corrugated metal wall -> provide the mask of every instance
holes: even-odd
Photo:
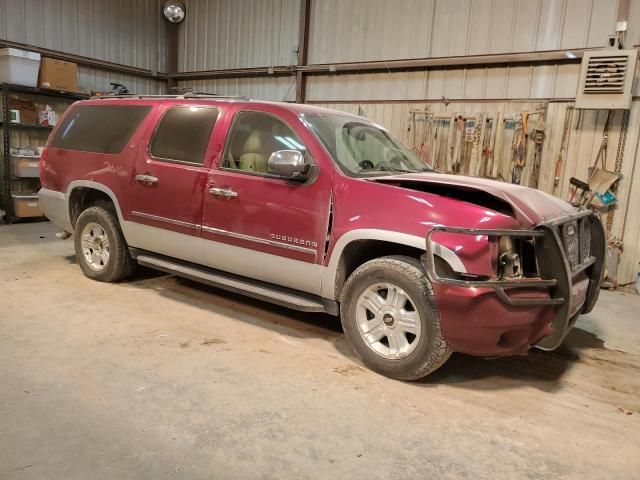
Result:
[[[296,63],[296,53],[298,40],[299,0],[188,0],[187,5],[187,16],[181,27],[180,52],[179,66],[182,71],[190,71],[280,65],[288,65]]]
[[[377,0],[317,0],[312,3],[310,30],[309,63],[317,63],[452,56],[534,51],[601,46],[615,25],[618,0],[407,0],[399,1]],[[298,39],[299,0],[187,0],[188,14],[182,28],[180,52],[180,69],[184,71],[295,64]]]
[[[166,86],[166,82],[143,78],[138,76],[119,73],[79,66],[78,71],[78,85],[86,91],[107,91],[111,89],[110,82],[116,82],[126,85],[131,93],[142,94],[160,94],[164,93]]]
[[[617,0],[412,0],[398,1],[376,0],[317,0],[314,4],[311,26],[310,63],[324,63],[402,58],[439,57],[534,51],[601,46],[615,25],[617,6]]]
[[[22,43],[136,67],[158,71],[165,71],[164,32],[160,0],[0,0],[0,39]],[[79,86],[87,90],[108,90],[110,81],[123,81],[134,91],[141,93],[159,93],[165,86],[160,82],[82,67],[79,74]]]
[[[246,78],[226,79],[192,80],[179,82],[179,88],[187,88],[202,92],[236,96],[246,96],[253,99],[260,100],[291,101],[295,101],[295,77],[281,76],[266,78],[256,78],[250,77]]]
[[[538,65],[534,66],[457,68],[423,71],[310,76],[307,82],[307,100],[312,101],[373,100],[423,100],[447,98],[452,99],[514,99],[537,98],[575,98],[580,69],[579,64],[564,64],[562,65]]]

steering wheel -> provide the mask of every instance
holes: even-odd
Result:
[[[358,163],[359,167],[363,170],[371,170],[375,168],[375,166],[372,161],[368,160],[364,159],[366,160],[363,160]]]

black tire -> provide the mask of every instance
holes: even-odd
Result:
[[[118,222],[117,216],[109,210],[101,206],[93,206],[83,211],[78,218],[74,230],[74,246],[78,263],[85,275],[94,280],[105,282],[118,282],[131,276],[135,270],[136,262],[132,258]],[[82,231],[91,222],[98,224],[104,230],[109,242],[109,258],[103,269],[97,270],[91,266],[85,257],[82,246]]]
[[[399,380],[415,380],[426,376],[442,366],[451,355],[450,347],[442,335],[438,312],[432,289],[420,261],[410,257],[400,256],[388,256],[369,261],[357,268],[348,279],[342,291],[341,300],[341,322],[347,338],[358,356],[367,367],[388,377]],[[410,296],[419,314],[422,332],[413,351],[403,358],[397,359],[386,358],[373,351],[365,341],[360,333],[356,320],[357,302],[360,295],[370,286],[382,282],[391,283],[399,287]]]

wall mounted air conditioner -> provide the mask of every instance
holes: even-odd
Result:
[[[580,80],[576,97],[575,107],[583,109],[629,109],[631,106],[638,53],[636,49],[623,50],[609,49],[608,50],[592,51],[585,52],[582,59]]]

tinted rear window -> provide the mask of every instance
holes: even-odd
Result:
[[[154,158],[199,164],[203,164],[205,153],[219,112],[217,108],[189,106],[179,106],[168,109],[162,117],[158,126],[150,147],[150,153]]]
[[[99,153],[114,154],[121,152],[124,147],[150,110],[151,106],[123,106],[101,105],[85,105],[75,107],[63,121],[51,143],[52,147],[64,149]]]

